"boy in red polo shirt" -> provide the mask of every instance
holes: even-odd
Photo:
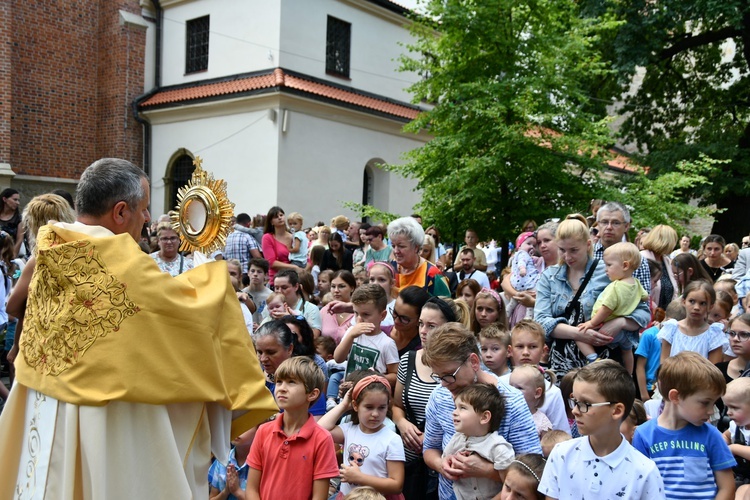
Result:
[[[275,396],[278,406],[284,411],[274,421],[261,426],[258,430],[247,459],[249,470],[245,497],[252,500],[269,500],[282,497],[289,500],[323,500],[328,499],[329,479],[340,475],[333,441],[329,432],[319,426],[309,412],[309,408],[320,396],[324,388],[325,378],[319,367],[309,357],[294,357],[283,362],[275,372]]]

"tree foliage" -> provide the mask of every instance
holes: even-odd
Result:
[[[424,196],[417,210],[428,220],[437,224],[447,238],[458,238],[466,227],[475,227],[482,237],[512,237],[524,218],[542,219],[585,208],[593,195],[601,188],[599,175],[610,139],[606,123],[588,110],[587,88],[593,76],[608,73],[594,48],[600,35],[615,26],[607,17],[581,18],[578,3],[569,0],[431,0],[424,3],[424,15],[413,23],[414,42],[402,60],[402,69],[421,73],[425,78],[411,87],[416,102],[434,103],[434,107],[406,126],[408,131],[428,130],[435,138],[406,156],[406,164],[389,167],[405,176],[415,178]]]
[[[664,173],[654,178],[650,178],[642,172],[622,177],[606,191],[604,197],[608,200],[618,201],[629,207],[635,208],[631,212],[633,228],[650,227],[660,224],[670,225],[681,233],[686,232],[689,220],[698,217],[712,217],[718,210],[714,207],[702,207],[684,202],[685,193],[712,184],[708,179],[720,170],[721,165],[728,163],[728,160],[715,160],[700,154],[700,159],[693,161],[679,161],[674,171]]]
[[[714,230],[731,238],[750,233],[750,219],[737,216],[739,210],[744,210],[750,198],[750,3],[745,0],[687,0],[588,0],[583,10],[596,18],[606,12],[622,22],[612,36],[601,39],[603,53],[610,54],[612,67],[617,70],[616,85],[599,85],[599,91],[608,91],[607,99],[619,99],[623,91],[629,91],[620,110],[626,117],[620,132],[623,142],[636,144],[642,153],[641,162],[652,167],[652,175],[675,171],[681,160],[697,160],[701,154],[731,160],[711,175],[710,182],[693,186],[692,193],[702,198],[705,203],[715,203],[729,210],[719,216]]]

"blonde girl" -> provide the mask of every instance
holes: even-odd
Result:
[[[389,300],[387,307],[387,317],[381,322],[381,326],[390,327],[394,326],[394,321],[391,311],[393,309],[398,293],[395,284],[395,272],[393,268],[389,263],[381,261],[372,261],[368,267],[368,279],[369,283],[379,285],[384,289]]]
[[[540,324],[532,320],[524,319],[516,324],[511,333],[511,341],[509,353],[513,367],[528,365],[533,365],[541,368],[541,362],[547,351],[544,332]],[[544,400],[539,408],[550,420],[554,429],[570,433],[570,426],[567,419],[567,407],[560,389],[551,378],[546,383]],[[556,379],[552,371],[549,372]]]
[[[556,380],[553,372],[549,371],[545,372],[537,365],[527,364],[515,368],[510,375],[510,385],[521,391],[531,412],[540,439],[547,431],[554,429],[550,420],[544,412],[540,410],[545,401],[546,384],[545,375],[550,376],[550,383]]]
[[[483,328],[491,324],[498,324],[501,329],[508,330],[508,323],[504,303],[498,294],[493,290],[483,288],[476,296],[474,301],[472,329],[476,335]]]
[[[673,356],[683,351],[693,351],[708,359],[713,364],[721,362],[723,358],[723,349],[727,344],[727,340],[723,332],[723,323],[708,324],[707,318],[716,298],[712,285],[703,281],[694,281],[687,286],[682,296],[682,303],[686,311],[686,318],[680,321],[672,320],[666,321],[659,332],[658,337],[662,346],[660,360],[662,364],[668,357]]]
[[[336,498],[341,500],[353,490],[354,486],[370,486],[389,499],[403,499],[402,490],[404,479],[404,448],[400,436],[383,425],[391,407],[391,386],[383,376],[374,374],[363,378],[348,392],[340,403],[320,419],[318,424],[330,431],[335,443],[344,445],[344,460],[340,470],[341,476],[341,489]],[[350,408],[353,409],[351,422],[336,424]]]

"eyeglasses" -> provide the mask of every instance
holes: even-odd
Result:
[[[396,312],[394,305],[389,308],[390,315],[391,314],[395,321],[396,320],[397,320],[404,325],[410,324],[409,323],[413,320],[407,316],[401,315]]]
[[[739,332],[730,330],[726,332],[726,334],[728,338],[737,338],[741,341],[746,341],[750,340],[750,332],[741,331]]]
[[[598,225],[602,227],[611,226],[615,228],[617,228],[623,225],[624,223],[623,221],[615,220],[598,220]]]
[[[179,240],[179,237],[175,237],[177,236],[173,237],[167,237],[159,238],[159,241],[166,242],[175,242]]]
[[[439,376],[435,373],[431,373],[430,377],[437,383],[443,383],[446,385],[450,385],[456,382],[456,376],[460,369],[465,364],[468,359],[467,357],[458,367],[453,373],[449,375]]]
[[[577,407],[580,413],[583,414],[587,413],[591,407],[607,406],[615,403],[611,402],[589,403],[579,401],[571,397],[568,400],[568,404],[571,410]]]

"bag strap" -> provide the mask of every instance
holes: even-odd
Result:
[[[581,295],[585,288],[589,282],[598,264],[599,259],[595,257],[594,261],[585,276],[584,280],[573,298],[573,302],[578,302]]]
[[[183,270],[184,258],[182,254],[180,254],[180,261],[179,274],[182,274]]]

